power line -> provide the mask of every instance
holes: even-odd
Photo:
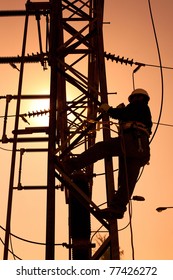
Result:
[[[148,0],[148,4],[150,16],[152,23],[153,30],[156,44],[159,61],[160,69],[161,86],[161,99],[160,110],[159,114],[158,119],[155,130],[150,141],[150,144],[154,138],[159,126],[160,121],[162,113],[163,106],[164,92],[164,82],[163,75],[162,62],[160,50],[159,44],[156,31],[154,20],[153,16],[152,11],[150,0]]]
[[[111,60],[112,62],[115,61],[117,63],[119,63],[132,66],[132,65],[136,65],[140,67],[146,67],[144,66],[159,68],[161,67],[162,69],[173,70],[173,67],[169,66],[162,66],[154,64],[152,64],[141,62],[136,62],[132,59],[121,57],[119,55],[117,56],[114,54],[109,53],[105,52],[104,55],[105,56],[107,60]]]
[[[8,250],[13,256],[14,257],[20,260],[23,260],[20,258],[15,254],[14,255],[14,251],[13,253],[9,248]],[[4,247],[5,244],[1,237],[0,236],[0,241],[3,245]]]
[[[37,245],[44,245],[45,247],[46,243],[42,242],[34,241],[26,239],[23,238],[16,235],[12,233],[9,234],[14,237],[15,237],[15,238],[20,240],[24,242],[31,243]],[[64,242],[65,243],[56,243],[55,246],[60,246],[67,247],[68,245],[68,244]],[[5,228],[0,225],[0,228],[4,231],[6,231]]]

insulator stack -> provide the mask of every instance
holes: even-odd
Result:
[[[39,111],[35,111],[37,112],[31,111],[33,112],[27,112],[29,113],[25,114],[25,117],[29,116],[27,117],[33,117],[37,116],[37,117],[48,114],[50,111],[51,110],[41,110]]]
[[[129,60],[129,58],[125,58],[127,59],[123,58],[125,57],[115,56],[115,54],[108,53],[104,52],[104,56],[105,56],[107,60],[116,61],[114,62],[119,63],[127,65],[127,64],[131,66],[135,63],[134,62],[133,59]]]

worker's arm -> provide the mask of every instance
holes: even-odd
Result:
[[[121,118],[124,113],[124,109],[125,107],[124,103],[122,103],[115,108],[114,108],[110,106],[106,103],[102,104],[99,108],[99,109],[101,112],[105,112],[109,114],[112,118],[118,119],[122,119]]]

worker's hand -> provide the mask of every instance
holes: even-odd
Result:
[[[120,103],[122,104],[119,104],[116,108],[120,109],[125,108],[125,104],[124,103]]]
[[[107,112],[109,110],[110,106],[106,103],[102,104],[99,108],[99,111],[102,112]]]

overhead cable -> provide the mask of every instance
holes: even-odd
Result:
[[[154,20],[152,11],[151,4],[150,0],[148,0],[148,5],[151,19],[152,23],[153,30],[156,44],[158,56],[160,68],[161,87],[161,99],[160,110],[159,114],[158,119],[155,130],[150,140],[150,144],[154,138],[159,126],[160,121],[162,113],[163,106],[164,94],[164,85],[163,72],[162,61],[161,56],[160,49],[157,36]]]
[[[107,60],[111,60],[112,62],[115,61],[117,63],[119,63],[132,66],[133,65],[137,65],[137,67],[135,71],[139,70],[138,69],[138,67],[143,67],[141,66],[145,67],[146,66],[158,68],[162,67],[162,69],[164,69],[173,70],[173,67],[169,66],[162,66],[154,64],[145,63],[141,62],[136,62],[132,59],[121,57],[119,55],[117,56],[114,54],[109,53],[105,52],[104,51],[104,55]]]

